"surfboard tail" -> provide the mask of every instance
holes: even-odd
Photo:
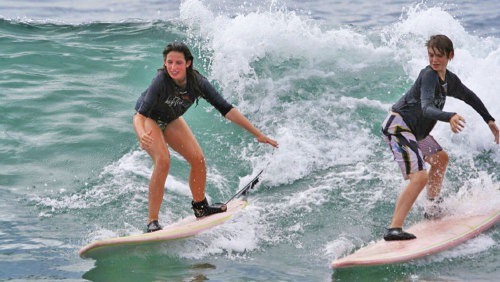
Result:
[[[381,240],[373,244],[363,247],[352,254],[340,259],[334,261],[331,265],[332,268],[338,268],[359,266],[380,265],[386,264],[399,263],[419,258],[449,249],[477,236],[500,221],[500,210],[493,210],[485,214],[481,215],[457,217],[451,217],[428,221],[423,221],[412,226],[408,230],[417,236],[417,239],[405,241],[392,241],[388,242]]]

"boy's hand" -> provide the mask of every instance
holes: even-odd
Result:
[[[464,118],[463,118],[457,114],[456,114],[454,115],[453,115],[449,122],[452,132],[457,133],[461,132],[464,127],[466,122]]]
[[[499,144],[499,130],[495,123],[495,121],[491,120],[488,123],[489,126],[491,131],[493,134],[495,139],[495,143],[498,144]]]

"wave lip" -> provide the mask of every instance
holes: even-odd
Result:
[[[28,23],[37,23],[68,24],[75,25],[102,22],[110,23],[115,22],[128,22],[147,21],[168,20],[175,19],[178,15],[178,10],[181,0],[155,1],[156,0],[133,1],[103,1],[99,0],[79,1],[66,1],[62,0],[40,1],[24,1],[6,0],[1,2],[0,7],[1,12],[0,18],[7,20]]]

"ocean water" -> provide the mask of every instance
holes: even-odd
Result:
[[[411,86],[421,68],[427,66],[424,42],[432,34],[445,33],[455,42],[456,55],[448,67],[479,95],[493,116],[499,119],[500,59],[500,4],[497,0],[425,1],[388,0],[376,1],[269,1],[203,0],[165,1],[19,1],[5,0],[0,3],[0,219],[0,280],[187,281],[362,281],[497,280],[500,276],[500,229],[496,226],[460,246],[423,259],[395,265],[359,269],[331,270],[330,262],[380,238],[390,221],[397,196],[405,184],[378,130],[391,105]],[[205,100],[184,115],[204,151],[208,170],[207,193],[211,202],[227,199],[261,169],[265,169],[259,186],[249,194],[249,206],[227,223],[193,238],[164,244],[156,249],[140,249],[129,255],[95,261],[79,259],[77,252],[84,245],[103,238],[143,233],[147,217],[147,183],[153,167],[149,157],[139,148],[131,123],[135,100],[148,85],[162,62],[161,52],[166,44],[175,40],[187,42],[195,55],[195,67],[209,78],[224,96],[264,132],[281,143],[279,149],[257,143],[246,131],[224,120]],[[459,112],[467,121],[466,129],[458,135],[450,132],[448,124],[439,122],[432,133],[449,154],[451,160],[442,189],[449,213],[476,213],[500,206],[500,151],[484,121],[465,103],[449,98],[445,110]],[[159,220],[164,226],[191,214],[188,182],[189,165],[174,152]],[[408,216],[406,226],[421,220],[425,201],[422,194]]]

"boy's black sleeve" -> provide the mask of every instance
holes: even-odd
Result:
[[[455,74],[450,74],[450,82],[452,82],[452,89],[449,90],[449,96],[454,97],[463,101],[472,107],[476,112],[480,114],[484,121],[487,123],[491,120],[496,121],[490,114],[482,102],[476,94],[465,86],[461,81]]]

